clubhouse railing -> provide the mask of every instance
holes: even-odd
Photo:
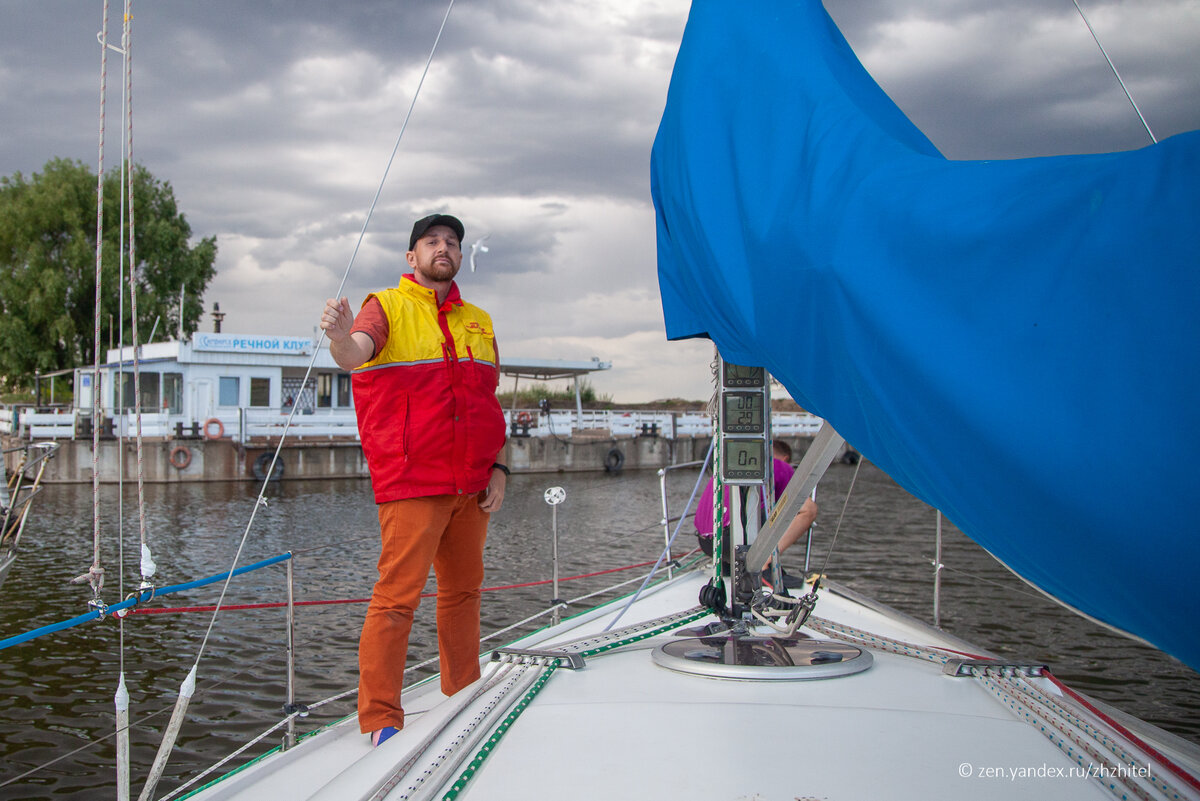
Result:
[[[712,420],[706,413],[686,411],[620,410],[555,410],[545,413],[535,408],[504,411],[511,435],[536,437],[557,436],[566,438],[583,432],[606,433],[614,437],[656,436],[668,439],[712,435]],[[190,420],[181,415],[164,412],[142,413],[141,423],[142,437],[160,439],[183,438],[230,438],[242,443],[258,439],[275,439],[282,435],[288,414],[273,410],[244,408],[217,413],[203,421]],[[42,409],[18,406],[0,408],[0,432],[23,440],[64,439],[91,439],[91,414],[71,409]],[[317,410],[293,416],[288,436],[300,440],[358,440],[357,425],[353,410]],[[775,412],[772,416],[772,431],[781,436],[813,436],[821,424],[819,418],[804,412]],[[134,412],[102,417],[102,437],[135,436],[137,423]]]

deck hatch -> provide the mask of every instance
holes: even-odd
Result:
[[[721,635],[675,639],[661,645],[652,652],[652,658],[657,665],[674,671],[710,677],[746,680],[808,680],[832,678],[854,674],[868,669],[874,661],[869,651],[841,642],[804,637],[780,638],[757,636],[741,636],[725,633]]]

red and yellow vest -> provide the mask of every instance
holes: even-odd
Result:
[[[411,497],[478,492],[487,486],[493,464],[506,440],[506,424],[495,392],[499,381],[498,356],[491,319],[485,311],[462,300],[455,284],[439,308],[434,292],[405,276],[398,286],[370,295],[378,299],[389,322],[388,340],[372,359],[353,371],[352,381],[358,426],[377,504]]]

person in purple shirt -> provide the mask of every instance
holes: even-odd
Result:
[[[694,518],[694,522],[700,549],[711,558],[713,551],[713,478],[710,478],[699,498]],[[799,539],[812,525],[818,513],[818,505],[810,497],[805,502],[779,541],[777,548],[780,554]],[[789,463],[792,455],[790,446],[782,440],[774,440],[772,444],[775,499],[777,503],[795,471]],[[727,528],[729,524],[729,495],[725,493],[723,523]],[[724,541],[727,549],[730,540],[726,537]]]

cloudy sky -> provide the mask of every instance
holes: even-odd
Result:
[[[615,366],[592,380],[598,391],[625,402],[708,397],[709,344],[665,342],[655,274],[654,216],[649,194],[649,154],[688,9],[686,0],[457,0],[344,292],[356,306],[366,292],[396,282],[413,218],[448,209],[465,220],[468,244],[486,234],[489,252],[459,278],[465,296],[492,312],[505,355],[530,358],[604,359]],[[449,1],[138,1],[133,8],[134,156],[157,177],[170,182],[196,236],[218,237],[217,276],[205,295],[206,308],[219,301],[227,332],[310,335],[322,303],[340,284]],[[876,80],[949,158],[1010,158],[1140,148],[1149,139],[1069,0],[827,0],[826,6]],[[97,164],[100,0],[0,0],[4,21],[0,35],[0,175],[37,172],[53,156]],[[1200,0],[1080,0],[1158,138],[1200,127]],[[107,165],[119,163],[120,59],[111,54]],[[111,41],[119,41],[120,2],[111,3]]]

